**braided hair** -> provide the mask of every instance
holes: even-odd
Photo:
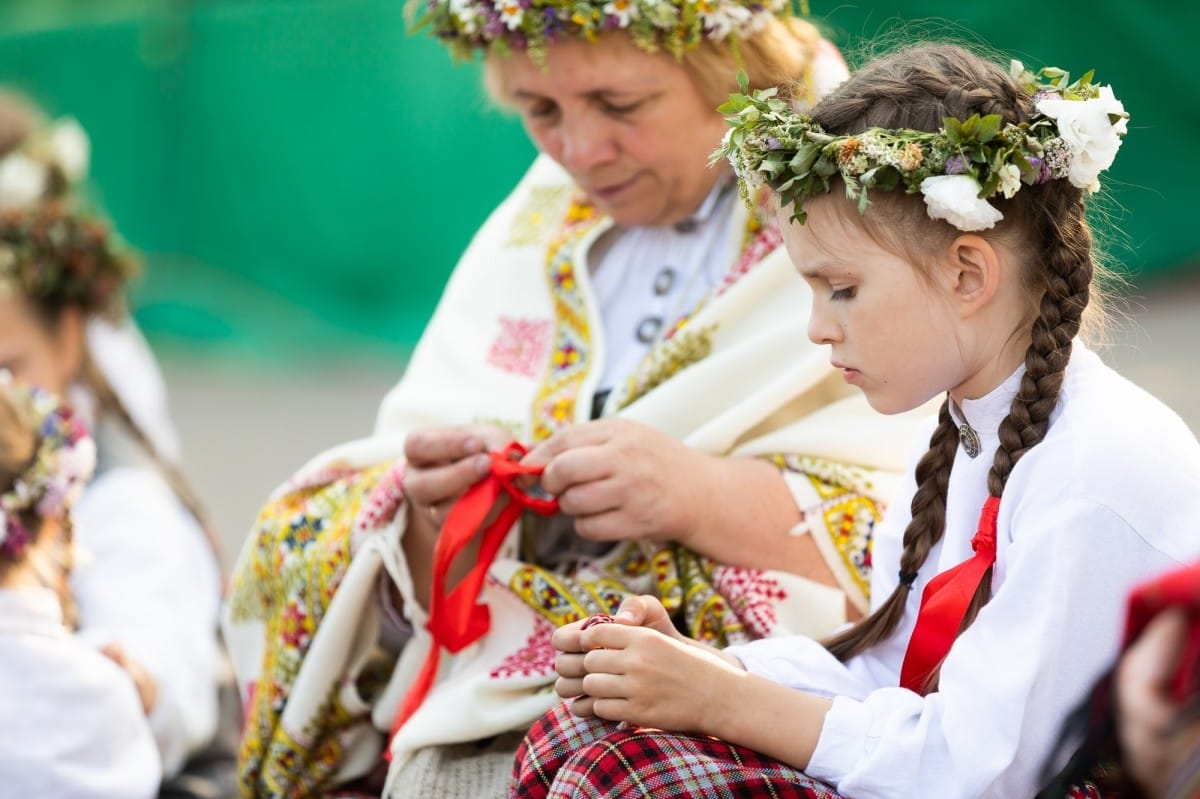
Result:
[[[1010,199],[993,199],[1005,217],[987,237],[1020,243],[1023,287],[1030,300],[1030,342],[1024,356],[1025,371],[1016,395],[999,429],[999,446],[987,477],[989,495],[1000,498],[1015,465],[1030,449],[1042,441],[1058,399],[1074,338],[1079,333],[1096,269],[1081,190],[1063,179],[1025,187]],[[962,120],[975,115],[999,114],[1005,123],[1020,123],[1030,115],[1031,100],[1003,68],[956,45],[922,45],[894,53],[866,65],[815,107],[811,116],[824,130],[836,134],[856,133],[872,127],[937,131],[947,116]],[[915,468],[916,490],[911,503],[911,519],[904,532],[900,568],[904,579],[874,613],[824,643],[832,654],[844,661],[888,637],[899,623],[914,576],[944,533],[949,475],[959,441],[947,398],[943,404],[927,451]],[[905,255],[919,267],[924,256],[961,234],[947,223],[928,218],[920,198],[885,192],[872,195],[872,210],[859,221],[881,245]],[[991,573],[989,569],[969,607],[960,630],[968,627],[990,597]]]

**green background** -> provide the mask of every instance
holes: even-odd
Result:
[[[145,253],[148,269],[133,291],[137,318],[157,346],[199,347],[236,357],[280,361],[336,353],[404,353],[415,341],[457,256],[487,213],[519,177],[534,153],[515,120],[489,108],[479,87],[478,65],[454,66],[438,44],[406,33],[402,3],[382,0],[315,0],[176,2],[0,0],[0,81],[32,95],[54,115],[75,115],[94,142],[93,191],[128,240]],[[1200,130],[1200,85],[1191,74],[1200,3],[1018,0],[972,4],[942,0],[899,0],[887,3],[827,4],[812,0],[818,20],[853,63],[863,56],[865,42],[913,36],[971,35],[1031,66],[1058,65],[1078,75],[1090,68],[1122,98],[1131,115],[1130,132],[1107,182],[1110,201],[1098,227],[1113,240],[1111,251],[1140,284],[1183,278],[1200,259],[1200,226],[1193,220],[1200,165],[1192,144]]]

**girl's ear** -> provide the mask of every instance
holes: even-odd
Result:
[[[949,247],[945,273],[952,297],[963,318],[968,317],[989,304],[996,295],[1000,282],[1001,265],[997,251],[984,237],[974,234],[964,234],[957,237]]]

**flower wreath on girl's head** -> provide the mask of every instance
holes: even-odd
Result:
[[[88,135],[76,120],[68,117],[33,132],[14,150],[0,157],[0,210],[28,207],[42,200],[61,196],[78,186],[86,179],[89,167],[91,150]]]
[[[460,59],[469,60],[476,51],[507,53],[513,51],[525,52],[538,63],[543,62],[547,45],[578,36],[593,42],[604,31],[625,30],[640,47],[650,52],[664,50],[678,57],[705,38],[715,41],[751,35],[765,26],[770,17],[791,15],[792,0],[410,0],[407,11],[414,30],[426,27]],[[807,15],[807,2],[800,2],[800,12]]]
[[[973,116],[966,120],[946,118],[939,132],[873,128],[850,135],[832,135],[777,96],[774,87],[747,95],[744,75],[740,79],[742,91],[721,108],[731,127],[713,160],[727,156],[739,176],[744,198],[756,187],[769,184],[798,223],[805,222],[804,202],[811,196],[830,191],[832,178],[841,176],[848,198],[857,200],[860,213],[867,209],[869,190],[898,190],[923,195],[930,217],[945,220],[963,232],[992,228],[1003,216],[987,199],[999,195],[1009,199],[1023,187],[1061,178],[1089,192],[1099,189],[1099,174],[1111,165],[1127,126],[1128,115],[1110,87],[1093,85],[1091,71],[1075,82],[1061,69],[1044,68],[1035,74],[1013,60],[1010,74],[1032,98],[1034,113],[1025,122],[1004,124],[1000,115]]]
[[[0,555],[11,558],[19,556],[36,532],[26,527],[21,518],[31,514],[39,518],[61,518],[75,503],[94,471],[96,459],[95,445],[85,426],[67,405],[61,404],[54,395],[13,380],[7,370],[0,370],[0,388],[16,395],[27,412],[32,412],[38,441],[33,460],[8,491],[0,493]]]

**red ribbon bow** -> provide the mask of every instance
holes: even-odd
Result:
[[[519,461],[529,450],[518,442],[511,442],[502,449],[491,453],[491,472],[468,489],[450,510],[435,546],[428,622],[426,626],[432,637],[432,645],[420,672],[401,704],[392,727],[392,737],[417,710],[431,689],[437,676],[441,648],[457,653],[486,634],[491,627],[488,607],[477,602],[489,569],[508,532],[526,508],[543,516],[558,512],[558,499],[531,496],[516,485],[517,478],[526,475],[540,475],[544,467],[523,465]],[[448,572],[455,559],[470,543],[500,497],[502,491],[511,499],[481,534],[480,550],[474,565],[465,577],[447,594],[446,587]]]
[[[922,595],[918,616],[901,668],[900,685],[924,696],[930,677],[947,655],[958,634],[968,607],[986,572],[996,561],[996,532],[1000,497],[989,496],[983,506],[977,531],[972,539],[973,557],[935,576],[927,585]]]

